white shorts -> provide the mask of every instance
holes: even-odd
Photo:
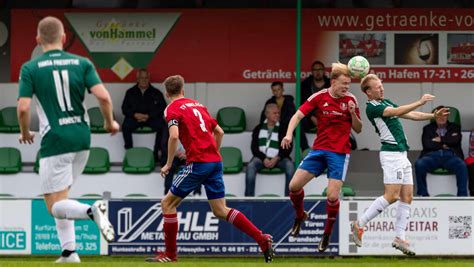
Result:
[[[402,152],[380,151],[380,159],[381,165],[383,170],[384,184],[394,184],[413,185],[413,181],[412,166],[410,162],[407,157],[407,152]]]
[[[86,165],[89,155],[89,149],[84,151],[57,155],[40,159],[40,167],[39,174],[41,182],[41,190],[43,194],[45,194],[63,191],[71,186],[76,178],[82,173]]]

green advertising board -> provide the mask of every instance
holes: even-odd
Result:
[[[32,218],[31,229],[32,233],[31,244],[31,254],[60,254],[62,250],[61,249],[56,230],[54,218],[48,213],[46,206],[43,200],[32,200]],[[75,220],[76,242],[76,249],[79,254],[100,255],[100,234],[98,229],[93,220]],[[92,205],[95,200],[79,200],[83,203]]]

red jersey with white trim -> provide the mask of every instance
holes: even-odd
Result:
[[[187,98],[179,98],[168,105],[165,111],[165,116],[168,123],[168,127],[174,127],[173,125],[177,126],[179,130],[179,139],[186,151],[187,163],[194,162],[220,162],[222,159],[218,151],[213,132],[218,122],[210,115],[206,107],[195,100]]]
[[[349,138],[351,130],[352,122],[351,116],[349,110],[349,102],[352,101],[356,104],[356,114],[360,119],[360,113],[358,104],[355,96],[348,92],[346,96],[338,98],[331,96],[327,88],[322,90],[311,95],[304,104],[299,107],[299,110],[305,115],[306,115],[316,108],[317,128],[317,135],[314,141],[312,148],[330,151],[338,153],[350,153],[350,143]]]

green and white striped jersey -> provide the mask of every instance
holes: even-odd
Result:
[[[369,120],[375,128],[376,132],[380,136],[380,140],[382,144],[381,151],[408,151],[409,147],[407,143],[407,139],[402,126],[398,117],[394,116],[390,117],[383,117],[383,113],[386,107],[399,107],[388,99],[384,99],[380,101],[374,100],[367,101],[366,112]]]
[[[40,153],[41,157],[46,157],[89,149],[90,145],[90,132],[87,113],[84,104],[85,90],[102,83],[93,65],[88,59],[59,50],[52,50],[23,64],[20,75],[19,86],[19,97],[35,98],[40,125],[40,134],[42,138]]]

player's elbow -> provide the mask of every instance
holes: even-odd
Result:
[[[17,112],[20,117],[25,115],[29,113],[30,111],[30,106],[27,104],[20,102],[19,101],[17,108]]]

